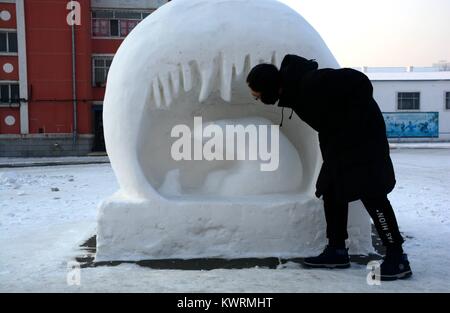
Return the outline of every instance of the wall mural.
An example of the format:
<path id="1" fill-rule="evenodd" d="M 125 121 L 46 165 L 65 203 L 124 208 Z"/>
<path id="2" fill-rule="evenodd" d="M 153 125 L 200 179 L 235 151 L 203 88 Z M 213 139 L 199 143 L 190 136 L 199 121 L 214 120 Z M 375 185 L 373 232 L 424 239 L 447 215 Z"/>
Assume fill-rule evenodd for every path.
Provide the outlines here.
<path id="1" fill-rule="evenodd" d="M 435 138 L 439 137 L 439 112 L 394 112 L 392 113 L 383 113 L 386 125 L 388 138 L 419 138 L 423 137 L 428 138 Z"/>

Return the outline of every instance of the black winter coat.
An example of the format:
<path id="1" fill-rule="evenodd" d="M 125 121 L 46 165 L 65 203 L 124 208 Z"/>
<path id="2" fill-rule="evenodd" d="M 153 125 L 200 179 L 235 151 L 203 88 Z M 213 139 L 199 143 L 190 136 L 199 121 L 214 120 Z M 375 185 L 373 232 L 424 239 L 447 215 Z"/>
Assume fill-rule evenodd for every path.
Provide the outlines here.
<path id="1" fill-rule="evenodd" d="M 385 195 L 392 191 L 396 183 L 393 165 L 390 157 L 385 124 L 382 114 L 377 103 L 373 98 L 373 87 L 367 76 L 360 72 L 349 68 L 337 69 L 313 69 L 307 65 L 309 61 L 301 57 L 293 55 L 287 55 L 284 59 L 280 69 L 282 80 L 282 91 L 278 106 L 292 108 L 300 118 L 318 132 L 321 152 L 324 161 L 316 185 L 316 196 L 319 197 L 328 193 L 335 198 L 351 202 L 365 196 Z"/>

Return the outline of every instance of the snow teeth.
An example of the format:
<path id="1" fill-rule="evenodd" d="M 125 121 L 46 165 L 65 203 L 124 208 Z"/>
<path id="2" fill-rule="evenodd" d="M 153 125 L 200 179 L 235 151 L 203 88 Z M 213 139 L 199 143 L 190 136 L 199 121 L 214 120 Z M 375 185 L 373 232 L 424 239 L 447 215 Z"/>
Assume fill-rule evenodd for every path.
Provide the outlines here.
<path id="1" fill-rule="evenodd" d="M 235 60 L 235 64 L 234 64 L 236 76 L 240 76 L 250 68 L 250 55 L 248 54 L 243 58 L 242 58 Z"/>
<path id="2" fill-rule="evenodd" d="M 259 64 L 264 62 L 265 61 L 261 59 L 257 59 L 257 57 L 255 57 L 249 56 L 249 66 L 247 66 L 247 62 L 244 71 L 245 69 L 245 74 L 247 75 L 253 67 Z"/>
<path id="3" fill-rule="evenodd" d="M 201 88 L 199 96 L 199 101 L 200 103 L 206 100 L 212 92 L 218 75 L 219 69 L 219 65 L 216 57 L 212 62 L 211 62 L 206 65 L 208 66 L 203 66 L 203 69 L 200 70 L 201 82 Z"/>
<path id="4" fill-rule="evenodd" d="M 180 70 L 181 66 L 178 66 L 176 69 L 171 71 L 169 77 L 170 82 L 172 89 L 174 97 L 177 97 L 179 93 L 181 81 L 180 83 L 180 75 L 181 71 Z"/>
<path id="5" fill-rule="evenodd" d="M 221 98 L 225 101 L 230 102 L 231 100 L 231 86 L 232 82 L 233 66 L 229 63 L 227 59 L 221 56 L 220 82 L 220 92 Z"/>
<path id="6" fill-rule="evenodd" d="M 184 64 L 181 66 L 183 85 L 184 91 L 187 92 L 191 90 L 193 86 L 192 85 L 192 71 L 190 65 Z"/>
<path id="7" fill-rule="evenodd" d="M 161 108 L 162 104 L 161 92 L 158 78 L 157 78 L 153 80 L 152 88 L 153 90 L 153 99 L 157 108 Z"/>
<path id="8" fill-rule="evenodd" d="M 262 63 L 270 63 L 275 65 L 279 68 L 281 64 L 281 60 L 275 51 L 267 55 L 252 56 L 248 54 L 243 58 L 236 59 L 232 60 L 228 59 L 221 53 L 211 61 L 200 65 L 194 60 L 188 63 L 180 64 L 174 66 L 165 73 L 159 73 L 153 81 L 151 91 L 151 101 L 155 104 L 156 108 L 169 107 L 178 94 L 182 88 L 187 93 L 193 89 L 194 81 L 200 81 L 199 102 L 204 102 L 217 87 L 220 93 L 220 97 L 226 102 L 230 102 L 232 97 L 232 83 L 233 79 L 241 79 L 245 75 L 256 65 Z"/>
<path id="9" fill-rule="evenodd" d="M 172 101 L 172 97 L 171 90 L 169 82 L 169 73 L 165 73 L 167 74 L 160 74 L 159 77 L 161 83 L 163 96 L 164 101 L 166 106 L 169 107 Z"/>
<path id="10" fill-rule="evenodd" d="M 248 55 L 246 55 L 244 63 L 243 74 L 246 75 L 249 73 L 252 68 L 251 61 L 251 57 L 248 53 Z"/>
<path id="11" fill-rule="evenodd" d="M 278 60 L 277 54 L 275 50 L 272 54 L 271 59 L 271 64 L 275 65 L 276 66 L 278 67 L 276 68 L 280 68 L 281 63 L 282 62 Z M 279 63 L 277 62 L 281 62 Z"/>

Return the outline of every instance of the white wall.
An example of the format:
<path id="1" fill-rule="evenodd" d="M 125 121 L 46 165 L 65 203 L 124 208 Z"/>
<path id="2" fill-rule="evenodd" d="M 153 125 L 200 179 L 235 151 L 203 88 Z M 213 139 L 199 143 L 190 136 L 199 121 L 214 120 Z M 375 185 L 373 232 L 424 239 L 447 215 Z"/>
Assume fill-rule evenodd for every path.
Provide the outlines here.
<path id="1" fill-rule="evenodd" d="M 374 96 L 380 107 L 383 112 L 407 112 L 404 110 L 397 110 L 397 92 L 420 92 L 420 112 L 439 112 L 439 140 L 450 140 L 450 110 L 445 109 L 445 92 L 450 92 L 450 81 L 372 81 L 374 88 Z M 432 141 L 437 139 L 428 139 Z"/>

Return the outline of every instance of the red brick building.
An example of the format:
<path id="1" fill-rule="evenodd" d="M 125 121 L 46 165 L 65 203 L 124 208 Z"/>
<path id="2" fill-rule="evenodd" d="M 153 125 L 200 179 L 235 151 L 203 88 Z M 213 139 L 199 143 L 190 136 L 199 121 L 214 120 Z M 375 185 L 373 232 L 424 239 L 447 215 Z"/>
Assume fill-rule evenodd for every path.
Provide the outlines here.
<path id="1" fill-rule="evenodd" d="M 44 156 L 85 155 L 91 152 L 104 150 L 102 127 L 102 102 L 105 90 L 106 76 L 114 54 L 127 34 L 144 18 L 168 1 L 156 0 L 80 0 L 76 1 L 56 0 L 10 0 L 0 2 L 0 156 Z"/>

